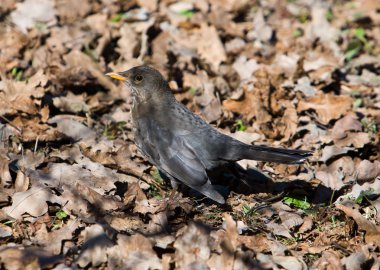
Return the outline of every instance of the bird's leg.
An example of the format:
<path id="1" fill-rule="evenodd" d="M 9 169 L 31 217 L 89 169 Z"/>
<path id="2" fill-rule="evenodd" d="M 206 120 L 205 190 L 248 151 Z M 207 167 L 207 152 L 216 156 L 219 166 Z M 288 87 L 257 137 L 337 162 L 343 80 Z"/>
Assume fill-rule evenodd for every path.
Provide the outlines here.
<path id="1" fill-rule="evenodd" d="M 179 182 L 175 179 L 171 177 L 170 178 L 170 182 L 173 190 L 177 191 L 179 187 Z"/>
<path id="2" fill-rule="evenodd" d="M 176 193 L 178 191 L 180 182 L 179 182 L 173 177 L 167 173 L 163 171 L 159 170 L 159 171 L 161 178 L 162 178 L 167 181 L 168 180 L 169 180 L 172 188 L 172 190 L 169 196 L 170 197 L 174 196 Z"/>

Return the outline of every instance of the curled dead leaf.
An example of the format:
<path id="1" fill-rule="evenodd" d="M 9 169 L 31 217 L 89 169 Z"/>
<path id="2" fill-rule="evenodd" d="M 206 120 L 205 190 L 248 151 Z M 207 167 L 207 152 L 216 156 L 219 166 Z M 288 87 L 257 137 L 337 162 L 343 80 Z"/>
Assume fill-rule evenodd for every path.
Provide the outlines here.
<path id="1" fill-rule="evenodd" d="M 318 119 L 322 124 L 327 125 L 330 121 L 334 119 L 339 119 L 343 115 L 351 108 L 353 100 L 351 96 L 342 96 L 344 95 L 337 96 L 330 93 L 326 94 L 320 93 L 316 95 L 308 98 L 304 100 L 299 101 L 297 109 L 298 112 L 305 111 L 311 109 L 315 110 L 318 116 Z"/>
<path id="2" fill-rule="evenodd" d="M 357 224 L 358 224 L 359 228 L 360 229 L 366 231 L 365 237 L 365 241 L 368 243 L 373 243 L 377 245 L 378 247 L 380 244 L 380 226 L 376 225 L 376 224 L 366 219 L 359 211 L 354 203 L 346 200 L 346 201 L 340 203 L 336 205 L 336 209 L 337 208 L 341 210 L 348 216 L 354 219 Z"/>

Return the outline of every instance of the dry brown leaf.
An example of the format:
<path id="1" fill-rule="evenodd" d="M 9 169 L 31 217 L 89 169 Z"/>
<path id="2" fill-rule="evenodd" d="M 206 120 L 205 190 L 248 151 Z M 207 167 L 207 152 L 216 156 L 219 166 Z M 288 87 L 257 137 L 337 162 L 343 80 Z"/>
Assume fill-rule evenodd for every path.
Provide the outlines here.
<path id="1" fill-rule="evenodd" d="M 41 98 L 44 94 L 45 90 L 48 80 L 46 75 L 44 75 L 42 69 L 35 74 L 27 81 L 13 81 L 5 80 L 6 86 L 4 91 L 0 91 L 0 114 L 12 114 L 18 111 L 24 112 L 28 114 L 37 114 L 38 112 L 36 104 L 37 102 L 32 98 Z"/>
<path id="2" fill-rule="evenodd" d="M 119 217 L 111 215 L 107 215 L 104 220 L 114 229 L 118 231 L 131 231 L 135 232 L 140 230 L 146 226 L 142 220 L 137 216 L 128 216 L 128 219 L 124 216 Z"/>
<path id="3" fill-rule="evenodd" d="M 357 252 L 352 253 L 348 256 L 343 258 L 342 259 L 341 261 L 343 266 L 348 270 L 352 270 L 361 269 L 363 265 L 370 264 L 372 263 L 373 259 L 371 255 L 370 256 L 370 251 L 368 250 L 368 246 L 361 246 L 360 250 L 355 251 Z M 374 269 L 376 268 L 372 268 L 370 269 Z"/>
<path id="4" fill-rule="evenodd" d="M 28 42 L 28 37 L 19 31 L 14 28 L 10 30 L 6 27 L 0 27 L 0 41 L 2 53 L 1 52 L 0 62 L 2 66 L 5 70 L 9 70 L 13 68 L 18 65 L 19 60 L 22 49 Z M 15 4 L 12 2 L 12 6 Z"/>
<path id="5" fill-rule="evenodd" d="M 96 267 L 103 263 L 107 261 L 107 254 L 105 251 L 108 247 L 112 246 L 112 241 L 109 239 L 101 225 L 95 224 L 85 228 L 81 235 L 84 239 L 83 247 L 79 256 L 76 262 L 80 267 L 84 268 L 91 263 L 93 267 Z"/>
<path id="6" fill-rule="evenodd" d="M 340 260 L 340 255 L 338 251 L 332 250 L 325 250 L 324 252 L 323 250 L 321 257 L 313 263 L 313 267 L 317 269 L 336 270 L 344 269 L 343 268 L 343 267 Z"/>
<path id="7" fill-rule="evenodd" d="M 144 8 L 145 8 L 151 12 L 157 11 L 156 10 L 158 6 L 158 0 L 137 0 L 138 5 Z"/>
<path id="8" fill-rule="evenodd" d="M 236 71 L 239 75 L 241 81 L 247 80 L 252 78 L 253 73 L 258 70 L 260 66 L 257 63 L 255 59 L 249 59 L 249 60 L 244 56 L 240 56 L 233 64 L 232 66 Z"/>
<path id="9" fill-rule="evenodd" d="M 257 252 L 264 252 L 268 251 L 269 247 L 269 242 L 270 242 L 266 236 L 262 235 L 248 235 L 250 236 L 243 235 L 239 235 L 238 237 L 239 243 L 247 247 L 248 248 Z"/>
<path id="10" fill-rule="evenodd" d="M 341 210 L 348 216 L 354 219 L 355 221 L 358 225 L 360 230 L 362 230 L 366 231 L 365 238 L 366 243 L 373 243 L 378 246 L 380 245 L 380 226 L 379 226 L 368 220 L 358 211 L 357 206 L 353 202 L 349 201 L 345 201 L 336 205 L 336 209 L 337 208 Z"/>
<path id="11" fill-rule="evenodd" d="M 56 124 L 57 126 L 58 131 L 75 140 L 87 140 L 92 141 L 96 136 L 96 132 L 87 127 L 81 123 L 77 121 L 70 119 L 65 119 L 67 118 L 61 115 L 60 115 L 49 119 L 48 123 L 51 124 Z"/>
<path id="12" fill-rule="evenodd" d="M 216 30 L 215 26 L 209 26 L 203 23 L 202 22 L 200 30 L 195 32 L 195 34 L 192 38 L 192 40 L 197 47 L 197 51 L 201 58 L 205 59 L 208 64 L 209 62 L 215 71 L 219 70 L 219 66 L 222 62 L 228 60 L 222 43 Z"/>
<path id="13" fill-rule="evenodd" d="M 338 38 L 339 34 L 339 29 L 335 28 L 327 19 L 326 14 L 328 11 L 327 7 L 322 5 L 313 5 L 311 9 L 311 13 L 312 21 L 308 26 L 305 33 L 306 37 L 309 41 L 311 43 L 318 39 L 322 42 L 321 43 L 334 52 L 335 55 L 339 56 L 340 54 L 339 48 L 335 42 Z"/>
<path id="14" fill-rule="evenodd" d="M 107 30 L 106 24 L 107 20 L 107 15 L 105 14 L 93 14 L 86 17 L 86 22 L 88 26 L 99 34 L 103 34 L 108 31 Z"/>
<path id="15" fill-rule="evenodd" d="M 164 31 L 166 32 L 162 32 L 153 40 L 152 45 L 152 50 L 153 56 L 152 54 L 152 59 L 154 63 L 159 66 L 167 64 L 168 60 L 167 50 L 168 51 L 169 50 L 172 39 L 172 38 L 169 32 Z"/>
<path id="16" fill-rule="evenodd" d="M 197 262 L 201 262 L 205 263 L 210 257 L 211 253 L 210 247 L 209 236 L 205 229 L 196 225 L 192 223 L 187 226 L 177 238 L 174 244 L 175 250 L 176 248 L 175 255 L 176 267 L 180 268 L 189 267 L 192 263 Z"/>
<path id="17" fill-rule="evenodd" d="M 283 227 L 284 226 L 289 230 L 293 230 L 294 228 L 299 226 L 303 224 L 304 221 L 301 216 L 298 215 L 298 214 L 285 211 L 280 211 L 279 214 Z"/>
<path id="18" fill-rule="evenodd" d="M 20 158 L 17 163 L 18 166 L 24 170 L 29 169 L 33 170 L 37 167 L 42 163 L 44 162 L 45 158 L 45 154 L 42 152 L 35 152 L 28 149 L 27 149 L 23 155 Z"/>
<path id="19" fill-rule="evenodd" d="M 298 231 L 301 233 L 304 233 L 310 231 L 313 227 L 313 223 L 314 223 L 312 218 L 308 216 L 306 216 L 305 218 L 304 216 L 303 223 L 300 227 Z"/>
<path id="20" fill-rule="evenodd" d="M 112 269 L 119 269 L 124 268 L 134 270 L 162 269 L 162 266 L 153 248 L 151 241 L 147 238 L 140 234 L 129 236 L 119 234 L 118 237 L 117 244 L 113 247 L 108 249 L 107 253 L 108 257 L 108 266 Z"/>
<path id="21" fill-rule="evenodd" d="M 367 182 L 361 185 L 357 184 L 354 184 L 352 188 L 352 191 L 345 194 L 341 199 L 350 198 L 356 199 L 363 195 L 364 194 L 369 194 L 367 193 L 374 194 L 380 194 L 380 179 L 375 179 L 375 180 L 373 183 Z M 377 204 L 377 201 L 375 201 L 375 204 Z"/>
<path id="22" fill-rule="evenodd" d="M 362 125 L 355 114 L 351 113 L 349 113 L 341 119 L 336 122 L 331 132 L 331 134 L 334 140 L 344 139 L 347 135 L 348 131 L 361 131 L 362 129 Z"/>
<path id="23" fill-rule="evenodd" d="M 10 161 L 6 154 L 4 150 L 0 148 L 0 186 L 2 187 L 7 184 L 10 184 L 12 180 L 9 169 L 9 163 Z"/>
<path id="24" fill-rule="evenodd" d="M 357 180 L 362 181 L 367 181 L 375 179 L 376 177 L 380 175 L 380 162 L 376 160 L 373 162 L 368 161 L 370 160 L 362 160 L 356 170 L 357 176 Z"/>
<path id="25" fill-rule="evenodd" d="M 38 249 L 37 252 L 31 248 L 26 249 L 22 246 L 16 246 L 12 245 L 12 246 L 3 245 L 0 249 L 0 260 L 6 269 L 15 270 L 21 269 L 30 270 L 34 270 L 41 269 L 38 259 Z M 40 255 L 48 257 L 50 255 L 46 252 L 40 252 L 39 256 Z"/>
<path id="26" fill-rule="evenodd" d="M 214 236 L 218 236 L 216 240 L 220 243 L 221 254 L 213 253 L 207 263 L 208 266 L 212 269 L 223 269 L 230 270 L 234 269 L 235 262 L 235 258 L 234 254 L 239 244 L 237 225 L 235 221 L 233 220 L 231 216 L 225 213 L 224 216 L 224 220 L 223 227 L 225 227 L 225 233 L 220 235 L 214 234 Z"/>
<path id="27" fill-rule="evenodd" d="M 238 11 L 244 8 L 249 2 L 249 0 L 212 0 L 208 1 L 210 2 L 213 8 L 220 7 L 229 12 L 234 11 Z"/>
<path id="28" fill-rule="evenodd" d="M 121 38 L 118 41 L 118 46 L 117 50 L 120 55 L 127 61 L 131 61 L 129 60 L 133 59 L 139 44 L 138 40 L 138 35 L 130 25 L 131 24 L 124 24 L 120 29 Z"/>
<path id="29" fill-rule="evenodd" d="M 348 153 L 350 151 L 354 151 L 356 150 L 352 147 L 339 147 L 332 145 L 330 146 L 325 146 L 322 151 L 322 155 L 319 161 L 326 162 L 332 158 Z"/>
<path id="30" fill-rule="evenodd" d="M 298 117 L 297 112 L 293 104 L 289 102 L 285 102 L 285 104 L 284 104 L 286 108 L 283 115 L 276 126 L 278 126 L 278 129 L 281 135 L 283 136 L 282 141 L 287 141 L 296 133 L 298 124 Z"/>
<path id="31" fill-rule="evenodd" d="M 90 80 L 94 80 L 106 89 L 111 91 L 111 94 L 119 92 L 118 88 L 107 78 L 101 70 L 99 65 L 95 62 L 87 55 L 82 52 L 77 50 L 73 50 L 68 54 L 64 55 L 64 59 L 66 63 L 66 69 L 61 72 L 57 74 L 58 79 L 58 83 L 65 84 L 63 85 L 70 84 L 81 82 L 82 84 L 86 84 Z"/>
<path id="32" fill-rule="evenodd" d="M 56 255 L 60 254 L 62 250 L 62 246 L 65 240 L 71 240 L 73 232 L 78 229 L 79 223 L 77 220 L 70 220 L 60 228 L 56 230 L 49 232 L 48 231 L 45 223 L 43 223 L 41 228 L 37 231 L 35 237 L 35 241 L 40 245 L 44 246 L 50 250 L 52 254 Z"/>
<path id="33" fill-rule="evenodd" d="M 285 237 L 290 239 L 291 238 L 292 238 L 291 234 L 290 234 L 288 229 L 283 225 L 282 224 L 278 224 L 272 221 L 266 225 L 269 230 L 275 235 L 277 235 Z"/>
<path id="34" fill-rule="evenodd" d="M 305 262 L 300 258 L 295 257 L 291 256 L 272 256 L 273 261 L 277 264 L 281 266 L 285 269 L 300 270 L 305 270 L 308 268 Z"/>
<path id="35" fill-rule="evenodd" d="M 55 128 L 49 125 L 39 123 L 37 118 L 28 119 L 17 117 L 12 121 L 12 125 L 20 129 L 21 131 L 21 137 L 24 142 L 39 141 L 54 141 L 62 139 L 65 136 L 61 133 Z"/>
<path id="36" fill-rule="evenodd" d="M 263 11 L 262 9 L 259 9 L 255 14 L 253 23 L 254 29 L 247 33 L 247 38 L 251 40 L 255 40 L 263 42 L 269 42 L 272 37 L 273 33 L 273 29 L 269 26 L 265 20 L 264 16 Z"/>
<path id="37" fill-rule="evenodd" d="M 144 175 L 148 168 L 152 167 L 150 166 L 142 163 L 138 163 L 132 160 L 131 157 L 132 154 L 127 144 L 119 149 L 114 157 L 114 160 L 116 164 L 120 170 L 133 175 L 136 177 L 145 177 Z"/>
<path id="38" fill-rule="evenodd" d="M 203 92 L 201 96 L 196 96 L 194 100 L 202 106 L 202 114 L 208 122 L 213 122 L 219 119 L 222 114 L 222 112 L 220 100 L 216 94 L 215 88 L 213 84 L 209 79 L 206 72 L 202 71 L 196 73 L 202 87 Z"/>
<path id="39" fill-rule="evenodd" d="M 134 205 L 139 208 L 135 209 L 133 210 L 138 212 L 142 210 L 142 213 L 146 213 L 152 211 L 149 207 L 148 200 L 145 194 L 140 187 L 137 181 L 136 183 L 132 183 L 129 187 L 127 191 L 124 195 L 124 204 L 128 206 Z"/>
<path id="40" fill-rule="evenodd" d="M 230 99 L 223 102 L 223 106 L 227 109 L 233 112 L 241 114 L 246 116 L 248 120 L 249 120 L 255 117 L 256 119 L 255 123 L 259 125 L 269 122 L 273 119 L 269 114 L 266 109 L 263 105 L 263 102 L 259 94 L 259 89 L 255 89 L 249 92 L 246 85 L 246 87 L 242 86 L 244 87 L 244 97 L 240 100 L 234 100 Z"/>
<path id="41" fill-rule="evenodd" d="M 52 187 L 58 187 L 62 185 L 74 186 L 77 183 L 92 188 L 103 195 L 105 192 L 115 188 L 114 183 L 119 180 L 122 181 L 123 177 L 110 169 L 105 167 L 102 165 L 91 161 L 84 157 L 82 157 L 83 160 L 77 164 L 70 165 L 65 163 L 56 163 L 50 162 L 47 167 L 41 170 L 30 171 L 29 176 L 32 181 L 43 183 Z"/>
<path id="42" fill-rule="evenodd" d="M 320 92 L 318 95 L 299 101 L 297 109 L 298 113 L 299 112 L 311 109 L 315 110 L 318 116 L 318 119 L 322 124 L 327 125 L 330 121 L 334 119 L 338 119 L 348 111 L 352 106 L 353 99 L 349 96 L 342 96 L 344 95 L 337 96 L 331 93 L 325 94 Z"/>
<path id="43" fill-rule="evenodd" d="M 59 109 L 63 112 L 77 113 L 82 112 L 88 112 L 90 108 L 86 103 L 85 100 L 85 94 L 75 95 L 70 92 L 66 96 L 58 97 L 54 97 L 53 99 L 53 103 L 55 107 Z"/>
<path id="44" fill-rule="evenodd" d="M 333 190 L 340 190 L 344 185 L 343 180 L 342 180 L 344 176 L 339 172 L 329 171 L 330 170 L 324 171 L 322 170 L 317 172 L 315 177 L 322 182 L 324 186 L 332 189 Z"/>
<path id="45" fill-rule="evenodd" d="M 56 5 L 57 12 L 60 18 L 60 23 L 65 24 L 73 23 L 79 19 L 85 17 L 85 15 L 89 13 L 91 9 L 91 7 L 90 3 L 86 1 L 66 0 L 57 0 L 55 5 Z"/>
<path id="46" fill-rule="evenodd" d="M 54 3 L 48 0 L 27 0 L 23 2 L 16 4 L 16 10 L 13 11 L 10 16 L 14 24 L 17 25 L 22 32 L 27 33 L 27 30 L 35 26 L 35 23 L 40 22 L 48 23 L 48 22 L 52 23 L 56 20 L 55 15 L 56 15 L 56 11 L 54 7 Z"/>
<path id="47" fill-rule="evenodd" d="M 293 77 L 298 67 L 298 62 L 300 58 L 299 54 L 293 53 L 289 53 L 288 55 L 282 54 L 277 54 L 272 64 L 269 68 L 269 72 L 273 74 L 285 74 L 285 76 L 289 77 Z"/>
<path id="48" fill-rule="evenodd" d="M 367 133 L 363 132 L 356 132 L 358 133 L 349 132 L 344 138 L 337 140 L 335 140 L 335 146 L 340 147 L 346 147 L 352 146 L 356 148 L 363 148 L 366 144 L 370 143 L 371 139 L 371 135 Z"/>
<path id="49" fill-rule="evenodd" d="M 28 177 L 20 170 L 17 173 L 16 179 L 14 184 L 16 193 L 17 192 L 23 192 L 27 190 L 29 186 L 30 182 Z"/>
<path id="50" fill-rule="evenodd" d="M 302 92 L 306 97 L 310 97 L 315 95 L 316 93 L 316 89 L 311 84 L 311 82 L 309 78 L 305 76 L 297 80 L 297 84 L 295 86 L 294 90 Z"/>
<path id="51" fill-rule="evenodd" d="M 89 203 L 94 205 L 98 210 L 107 211 L 119 209 L 123 207 L 123 203 L 112 198 L 108 198 L 101 195 L 90 187 L 83 185 L 77 182 L 78 183 L 75 183 L 74 189 L 77 194 L 76 195 L 86 199 Z"/>
<path id="52" fill-rule="evenodd" d="M 20 219 L 25 212 L 35 217 L 41 216 L 47 212 L 48 208 L 47 201 L 55 203 L 63 204 L 61 198 L 53 194 L 47 186 L 34 184 L 29 190 L 22 192 L 18 192 L 12 195 L 12 205 L 7 207 L 3 208 L 6 214 L 16 219 Z"/>

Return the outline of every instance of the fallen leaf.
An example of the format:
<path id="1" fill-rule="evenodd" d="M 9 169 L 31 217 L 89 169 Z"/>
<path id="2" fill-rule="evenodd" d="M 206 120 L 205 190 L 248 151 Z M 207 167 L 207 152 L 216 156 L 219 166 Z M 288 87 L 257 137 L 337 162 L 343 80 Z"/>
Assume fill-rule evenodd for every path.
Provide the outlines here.
<path id="1" fill-rule="evenodd" d="M 192 263 L 197 262 L 206 262 L 209 258 L 211 254 L 209 239 L 209 235 L 203 228 L 199 227 L 193 223 L 189 224 L 177 238 L 174 244 L 176 250 L 175 252 L 176 266 L 180 268 L 189 267 Z"/>
<path id="2" fill-rule="evenodd" d="M 307 100 L 302 100 L 299 101 L 297 111 L 299 112 L 311 109 L 315 110 L 318 116 L 318 119 L 322 124 L 327 125 L 330 121 L 334 119 L 339 119 L 343 115 L 351 108 L 353 100 L 350 96 L 342 96 L 344 95 L 337 96 L 330 93 L 326 94 L 320 93 L 316 95 L 306 99 Z"/>
<path id="3" fill-rule="evenodd" d="M 53 231 L 49 233 L 46 227 L 46 224 L 43 224 L 41 228 L 37 231 L 35 237 L 35 241 L 40 245 L 44 246 L 50 250 L 52 254 L 56 255 L 60 254 L 65 240 L 71 240 L 73 232 L 78 229 L 79 223 L 77 220 L 69 220 L 67 224 L 61 228 Z"/>
<path id="4" fill-rule="evenodd" d="M 340 172 L 322 171 L 318 171 L 315 177 L 321 181 L 325 187 L 331 188 L 333 190 L 340 190 L 344 185 L 343 180 L 343 176 Z"/>
<path id="5" fill-rule="evenodd" d="M 233 112 L 241 114 L 246 116 L 248 120 L 249 120 L 255 117 L 256 121 L 255 121 L 258 125 L 269 122 L 273 119 L 272 118 L 264 107 L 261 97 L 258 95 L 259 91 L 256 87 L 253 91 L 248 91 L 247 87 L 243 86 L 244 92 L 244 97 L 240 100 L 235 100 L 231 99 L 223 101 L 223 106 L 227 109 Z"/>
<path id="6" fill-rule="evenodd" d="M 13 11 L 10 16 L 14 24 L 17 25 L 22 32 L 26 33 L 28 29 L 33 28 L 37 22 L 50 23 L 54 22 L 55 20 L 56 11 L 54 7 L 54 3 L 48 0 L 27 0 L 23 2 L 16 4 L 16 10 Z"/>
<path id="7" fill-rule="evenodd" d="M 356 170 L 357 176 L 357 180 L 362 181 L 367 181 L 375 179 L 376 177 L 380 175 L 380 162 L 376 160 L 373 162 L 368 161 L 370 160 L 362 160 Z"/>
<path id="8" fill-rule="evenodd" d="M 311 97 L 315 95 L 316 94 L 316 90 L 315 87 L 312 86 L 309 78 L 305 76 L 297 80 L 297 83 L 294 90 L 302 92 L 306 97 Z"/>
<path id="9" fill-rule="evenodd" d="M 53 98 L 53 102 L 54 106 L 64 112 L 78 113 L 81 112 L 88 112 L 90 107 L 86 104 L 85 100 L 85 96 L 83 94 L 79 95 L 75 95 L 70 92 L 66 95 L 68 96 L 60 97 L 55 97 Z"/>
<path id="10" fill-rule="evenodd" d="M 304 221 L 298 214 L 284 211 L 280 211 L 279 214 L 283 227 L 284 226 L 289 230 L 293 230 L 294 228 L 299 226 L 303 224 Z"/>
<path id="11" fill-rule="evenodd" d="M 348 153 L 350 151 L 355 151 L 355 149 L 351 147 L 337 147 L 333 145 L 329 146 L 325 146 L 322 151 L 322 155 L 319 161 L 326 162 L 332 158 Z"/>
<path id="12" fill-rule="evenodd" d="M 52 193 L 48 187 L 41 185 L 34 184 L 29 190 L 22 192 L 18 192 L 12 195 L 12 205 L 7 207 L 3 208 L 6 214 L 16 219 L 20 219 L 24 213 L 28 213 L 32 216 L 37 217 L 41 216 L 47 212 L 48 208 L 47 201 L 54 203 L 62 203 L 60 198 Z"/>
<path id="13" fill-rule="evenodd" d="M 51 124 L 56 124 L 59 131 L 69 137 L 74 139 L 75 140 L 93 140 L 96 136 L 96 132 L 87 127 L 81 123 L 77 121 L 71 119 L 67 119 L 60 115 L 49 119 L 48 123 Z"/>
<path id="14" fill-rule="evenodd" d="M 201 58 L 205 59 L 212 67 L 216 72 L 219 68 L 219 66 L 222 62 L 228 60 L 222 43 L 216 30 L 214 26 L 209 26 L 203 23 L 202 22 L 200 30 L 194 33 L 196 34 L 192 38 L 197 47 L 197 51 Z"/>
<path id="15" fill-rule="evenodd" d="M 352 253 L 348 256 L 341 259 L 342 265 L 348 270 L 353 270 L 362 268 L 362 265 L 364 265 L 367 263 L 371 263 L 373 262 L 369 262 L 373 260 L 371 257 L 370 252 L 366 246 L 362 246 L 361 249 L 353 253 Z"/>
<path id="16" fill-rule="evenodd" d="M 264 16 L 263 11 L 262 9 L 258 9 L 255 15 L 253 23 L 254 29 L 246 34 L 249 39 L 256 40 L 258 40 L 264 42 L 269 42 L 272 37 L 273 33 L 273 29 L 267 23 L 265 20 Z"/>
<path id="17" fill-rule="evenodd" d="M 209 79 L 206 72 L 202 71 L 197 73 L 197 77 L 199 78 L 202 88 L 203 92 L 201 96 L 196 96 L 194 100 L 202 106 L 202 114 L 208 122 L 213 122 L 219 119 L 222 114 L 222 112 L 220 100 L 216 94 L 215 88 L 213 84 Z"/>
<path id="18" fill-rule="evenodd" d="M 109 239 L 101 225 L 95 223 L 94 225 L 86 227 L 84 231 L 83 230 L 82 235 L 84 242 L 83 247 L 76 262 L 80 267 L 84 268 L 91 263 L 93 267 L 96 267 L 103 263 L 107 261 L 107 254 L 105 251 L 108 247 L 112 246 L 112 241 Z"/>
<path id="19" fill-rule="evenodd" d="M 351 113 L 349 113 L 335 123 L 333 128 L 331 132 L 332 137 L 337 140 L 345 138 L 347 135 L 348 131 L 361 131 L 362 129 L 362 125 L 355 114 Z"/>
<path id="20" fill-rule="evenodd" d="M 314 267 L 317 269 L 326 269 L 326 267 L 331 267 L 327 269 L 342 269 L 343 267 L 340 260 L 340 255 L 338 251 L 332 250 L 324 250 L 322 253 L 320 258 L 313 263 L 313 267 Z"/>
<path id="21" fill-rule="evenodd" d="M 9 164 L 10 160 L 9 159 L 6 155 L 5 151 L 3 151 L 0 147 L 0 186 L 3 187 L 8 184 L 12 181 L 12 178 L 9 169 Z"/>
<path id="22" fill-rule="evenodd" d="M 153 248 L 151 241 L 147 238 L 140 234 L 136 234 L 129 236 L 119 234 L 118 236 L 117 245 L 107 250 L 108 258 L 108 265 L 113 269 L 117 269 L 124 268 L 134 270 L 162 269 L 162 266 Z"/>
<path id="23" fill-rule="evenodd" d="M 118 46 L 117 50 L 120 55 L 127 61 L 129 61 L 133 59 L 139 44 L 138 41 L 137 34 L 129 24 L 124 24 L 120 29 L 120 33 L 121 37 L 118 41 Z"/>
<path id="24" fill-rule="evenodd" d="M 277 264 L 281 266 L 285 269 L 300 270 L 305 270 L 308 268 L 306 264 L 301 258 L 297 258 L 292 256 L 272 256 L 273 261 Z"/>
<path id="25" fill-rule="evenodd" d="M 278 74 L 283 74 L 288 77 L 293 77 L 298 67 L 298 62 L 300 58 L 299 54 L 293 53 L 289 53 L 288 55 L 282 54 L 276 54 L 276 56 L 271 65 L 269 70 L 271 73 Z"/>
<path id="26" fill-rule="evenodd" d="M 275 235 L 283 236 L 283 237 L 291 239 L 292 237 L 288 230 L 284 225 L 275 223 L 276 222 L 271 222 L 266 225 L 269 230 Z"/>
<path id="27" fill-rule="evenodd" d="M 357 223 L 360 230 L 362 230 L 366 231 L 365 238 L 366 243 L 373 243 L 378 246 L 380 245 L 380 227 L 368 220 L 358 211 L 357 206 L 351 201 L 346 200 L 346 201 L 336 204 L 336 208 L 340 209 L 341 210 L 348 216 L 354 219 L 356 223 Z"/>
<path id="28" fill-rule="evenodd" d="M 240 56 L 233 64 L 232 66 L 236 71 L 239 75 L 241 81 L 248 80 L 246 79 L 251 79 L 254 72 L 259 69 L 259 65 L 257 63 L 255 59 L 249 59 L 249 60 L 244 56 Z"/>

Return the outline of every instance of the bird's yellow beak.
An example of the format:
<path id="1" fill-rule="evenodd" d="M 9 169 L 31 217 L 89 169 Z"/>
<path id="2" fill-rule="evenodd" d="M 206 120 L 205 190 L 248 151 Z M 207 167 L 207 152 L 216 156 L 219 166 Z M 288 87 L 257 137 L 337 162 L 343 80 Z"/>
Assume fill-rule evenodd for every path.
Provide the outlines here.
<path id="1" fill-rule="evenodd" d="M 116 79 L 122 81 L 126 81 L 129 79 L 119 74 L 114 72 L 109 72 L 111 73 L 106 73 L 105 75 L 110 77 L 114 79 Z"/>

